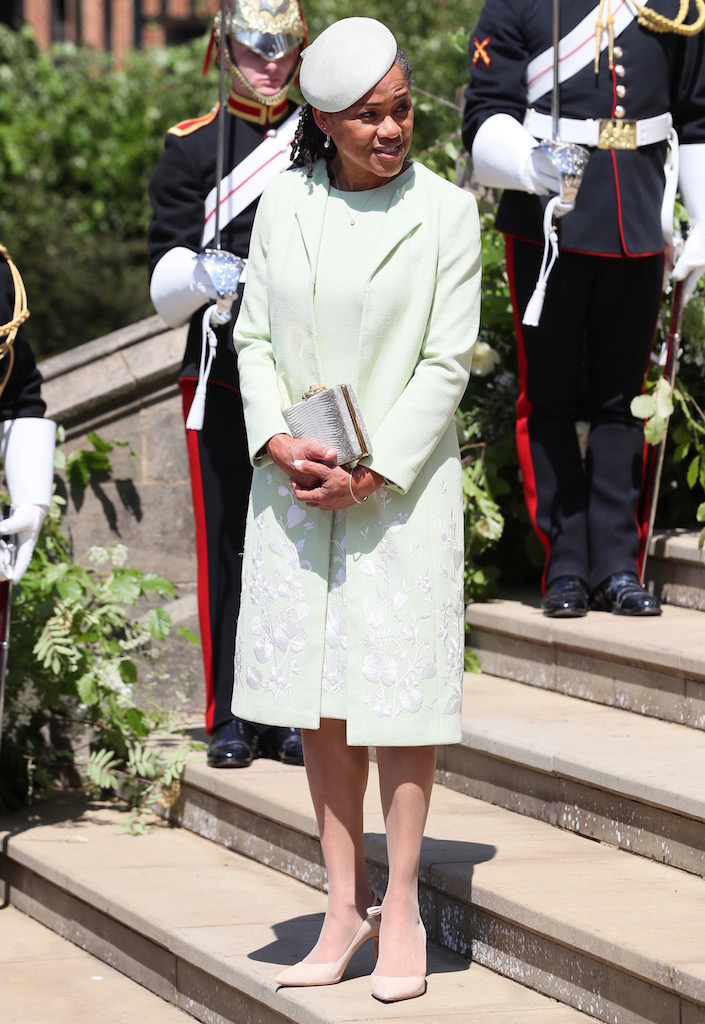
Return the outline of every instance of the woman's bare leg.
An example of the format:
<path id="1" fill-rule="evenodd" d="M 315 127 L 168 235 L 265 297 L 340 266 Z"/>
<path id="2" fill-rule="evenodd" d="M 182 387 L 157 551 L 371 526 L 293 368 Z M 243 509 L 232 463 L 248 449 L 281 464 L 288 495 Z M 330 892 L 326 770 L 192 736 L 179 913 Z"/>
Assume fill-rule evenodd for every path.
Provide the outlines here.
<path id="1" fill-rule="evenodd" d="M 367 873 L 363 840 L 363 801 L 369 773 L 369 752 L 367 747 L 348 747 L 346 740 L 346 722 L 324 718 L 318 730 L 302 730 L 305 767 L 317 821 L 328 878 L 329 899 L 324 924 L 315 947 L 305 959 L 305 963 L 323 963 L 335 961 L 343 954 L 360 926 L 372 901 L 372 894 Z"/>
<path id="2" fill-rule="evenodd" d="M 383 904 L 379 946 L 379 957 L 376 972 L 391 977 L 423 976 L 426 972 L 426 956 L 423 930 L 419 927 L 418 880 L 421 847 L 434 779 L 436 756 L 436 746 L 377 748 L 381 800 L 386 828 L 389 869 L 389 881 Z"/>

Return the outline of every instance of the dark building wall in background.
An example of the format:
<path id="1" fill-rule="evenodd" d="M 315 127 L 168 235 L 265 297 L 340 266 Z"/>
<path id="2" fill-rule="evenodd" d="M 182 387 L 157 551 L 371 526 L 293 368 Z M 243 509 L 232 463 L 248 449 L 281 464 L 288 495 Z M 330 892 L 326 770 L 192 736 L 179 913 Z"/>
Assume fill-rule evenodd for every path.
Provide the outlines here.
<path id="1" fill-rule="evenodd" d="M 118 64 L 130 49 L 159 44 L 176 44 L 204 34 L 212 22 L 213 15 L 220 9 L 219 0 L 0 0 L 0 22 L 15 27 L 22 22 L 31 25 L 41 49 L 47 49 L 52 42 L 66 41 L 89 46 L 112 53 Z"/>

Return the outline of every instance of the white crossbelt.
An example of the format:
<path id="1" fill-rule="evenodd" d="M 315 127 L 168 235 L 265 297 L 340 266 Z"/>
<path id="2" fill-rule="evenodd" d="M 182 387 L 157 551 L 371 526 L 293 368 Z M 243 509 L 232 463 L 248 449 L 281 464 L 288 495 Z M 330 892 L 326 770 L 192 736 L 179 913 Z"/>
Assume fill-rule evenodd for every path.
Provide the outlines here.
<path id="1" fill-rule="evenodd" d="M 585 120 L 560 117 L 558 123 L 558 137 L 561 141 L 591 147 L 597 147 L 604 124 L 604 120 L 591 118 Z M 672 126 L 672 117 L 670 113 L 665 113 L 653 117 L 637 120 L 635 124 L 636 140 L 637 147 L 647 146 L 667 140 Z M 539 113 L 531 108 L 525 114 L 524 127 L 537 139 L 548 139 L 552 137 L 552 115 Z M 615 123 L 619 125 L 618 119 Z"/>
<path id="2" fill-rule="evenodd" d="M 220 227 L 223 228 L 260 196 L 269 180 L 291 165 L 289 153 L 299 119 L 300 109 L 296 108 L 286 121 L 264 139 L 262 143 L 222 179 L 220 191 Z M 203 248 L 214 239 L 215 232 L 215 210 L 218 191 L 215 186 L 206 198 L 204 206 L 204 225 L 201 242 Z"/>
<path id="3" fill-rule="evenodd" d="M 574 75 L 595 60 L 595 41 L 596 21 L 601 18 L 599 5 L 559 41 L 559 55 L 558 78 L 561 84 L 567 81 Z M 552 46 L 531 60 L 526 69 L 525 76 L 528 104 L 534 104 L 538 98 L 551 92 L 553 84 L 554 62 L 554 48 Z M 638 13 L 632 0 L 615 0 L 612 7 L 613 27 L 613 37 L 616 41 L 619 36 L 633 21 Z M 605 26 L 600 41 L 600 52 L 608 48 L 609 34 Z"/>

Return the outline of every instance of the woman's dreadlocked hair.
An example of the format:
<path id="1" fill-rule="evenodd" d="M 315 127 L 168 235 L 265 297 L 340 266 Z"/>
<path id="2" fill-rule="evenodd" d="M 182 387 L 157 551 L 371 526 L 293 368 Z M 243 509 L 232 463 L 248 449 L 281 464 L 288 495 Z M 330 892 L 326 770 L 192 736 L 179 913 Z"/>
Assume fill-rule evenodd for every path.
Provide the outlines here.
<path id="1" fill-rule="evenodd" d="M 313 166 L 316 160 L 321 158 L 328 162 L 332 160 L 336 153 L 335 143 L 330 138 L 328 147 L 324 148 L 326 136 L 315 122 L 310 104 L 304 102 L 292 145 L 290 157 L 293 165 L 297 167 L 306 167 L 308 178 L 313 176 Z M 398 48 L 394 63 L 400 66 L 407 80 L 409 87 L 413 85 L 413 73 L 407 56 L 404 50 Z"/>
<path id="2" fill-rule="evenodd" d="M 293 165 L 297 167 L 306 167 L 308 177 L 312 177 L 314 161 L 321 158 L 329 162 L 336 153 L 336 146 L 331 139 L 328 148 L 324 148 L 325 135 L 315 122 L 311 106 L 306 102 L 302 108 L 297 128 L 295 133 L 290 156 Z"/>

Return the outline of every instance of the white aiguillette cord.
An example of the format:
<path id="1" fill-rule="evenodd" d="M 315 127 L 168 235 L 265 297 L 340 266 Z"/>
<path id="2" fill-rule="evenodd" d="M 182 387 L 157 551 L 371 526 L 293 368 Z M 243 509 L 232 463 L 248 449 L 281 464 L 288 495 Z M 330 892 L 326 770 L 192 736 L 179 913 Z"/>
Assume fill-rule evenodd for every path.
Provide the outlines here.
<path id="1" fill-rule="evenodd" d="M 195 430 L 202 429 L 204 421 L 207 383 L 217 348 L 217 337 L 211 325 L 211 315 L 217 313 L 218 305 L 214 303 L 205 310 L 202 320 L 202 340 L 198 382 L 186 422 L 186 429 Z"/>
<path id="2" fill-rule="evenodd" d="M 527 306 L 521 323 L 526 326 L 538 326 L 544 303 L 548 279 L 559 254 L 557 232 L 553 222 L 553 217 L 556 206 L 560 203 L 560 198 L 557 194 L 550 199 L 544 212 L 543 225 L 545 245 L 540 271 L 536 286 Z M 551 256 L 549 261 L 549 251 Z"/>

